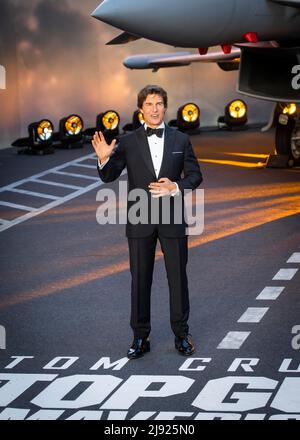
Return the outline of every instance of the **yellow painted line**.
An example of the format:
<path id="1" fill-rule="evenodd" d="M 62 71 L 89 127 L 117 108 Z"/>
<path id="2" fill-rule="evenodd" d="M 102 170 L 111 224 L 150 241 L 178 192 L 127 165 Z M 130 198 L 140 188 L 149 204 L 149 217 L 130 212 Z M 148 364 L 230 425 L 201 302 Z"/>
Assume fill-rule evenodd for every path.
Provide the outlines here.
<path id="1" fill-rule="evenodd" d="M 235 156 L 254 158 L 261 158 L 265 159 L 268 158 L 269 154 L 261 154 L 243 153 L 238 153 L 226 152 L 222 154 L 228 155 Z"/>
<path id="2" fill-rule="evenodd" d="M 235 166 L 247 168 L 261 168 L 265 167 L 265 163 L 260 162 L 256 163 L 247 162 L 237 161 L 223 160 L 203 159 L 198 159 L 199 162 L 210 163 L 218 164 L 223 165 Z"/>

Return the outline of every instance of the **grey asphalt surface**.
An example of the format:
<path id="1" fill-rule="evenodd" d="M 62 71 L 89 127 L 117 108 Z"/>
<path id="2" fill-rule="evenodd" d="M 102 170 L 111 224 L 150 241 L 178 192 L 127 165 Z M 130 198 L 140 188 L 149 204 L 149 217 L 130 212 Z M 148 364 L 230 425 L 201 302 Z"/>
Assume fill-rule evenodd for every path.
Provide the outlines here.
<path id="1" fill-rule="evenodd" d="M 282 397 L 286 410 L 277 409 L 272 403 L 285 378 L 300 378 L 300 350 L 292 347 L 292 328 L 300 323 L 300 263 L 286 263 L 293 253 L 300 253 L 300 168 L 284 169 L 271 169 L 255 166 L 262 158 L 254 155 L 273 153 L 274 133 L 262 133 L 257 130 L 238 132 L 220 132 L 204 133 L 191 138 L 204 178 L 203 185 L 205 200 L 205 225 L 203 235 L 189 237 L 189 259 L 188 270 L 191 308 L 190 329 L 197 351 L 192 366 L 207 365 L 204 371 L 178 370 L 186 360 L 174 350 L 174 339 L 169 323 L 168 289 L 164 264 L 158 247 L 153 281 L 151 351 L 139 360 L 130 361 L 119 370 L 107 369 L 90 370 L 101 357 L 108 357 L 112 363 L 124 357 L 133 338 L 129 324 L 130 304 L 130 275 L 124 225 L 100 225 L 96 222 L 97 188 L 0 233 L 1 252 L 0 323 L 6 329 L 6 349 L 0 349 L 0 374 L 58 374 L 60 378 L 75 375 L 112 375 L 126 381 L 132 376 L 176 376 L 182 376 L 195 380 L 186 392 L 166 397 L 140 397 L 127 410 L 126 419 L 132 418 L 141 411 L 148 411 L 153 420 L 162 412 L 182 412 L 177 417 L 184 420 L 195 419 L 199 413 L 226 413 L 228 417 L 236 412 L 243 419 L 248 414 L 265 414 L 264 418 L 291 413 L 300 416 L 299 394 L 291 403 L 288 397 Z M 272 389 L 256 384 L 251 391 L 257 395 L 252 409 L 241 410 L 222 406 L 216 397 L 207 396 L 209 410 L 205 410 L 191 404 L 210 380 L 231 377 L 263 377 L 276 381 Z M 3 186 L 93 152 L 91 145 L 85 145 L 82 150 L 58 150 L 53 156 L 19 156 L 14 149 L 0 150 L 0 178 Z M 48 384 L 39 382 L 1 408 L 30 408 L 29 417 L 41 408 L 31 402 Z M 217 348 L 228 332 L 251 332 L 239 349 L 223 349 Z M 268 307 L 267 312 L 258 323 L 238 323 L 239 318 L 250 307 Z M 245 371 L 240 367 L 235 371 L 227 371 L 236 358 L 259 358 L 253 372 Z M 68 369 L 43 369 L 51 360 L 60 357 L 79 357 Z M 276 300 L 255 300 L 266 286 L 281 286 L 285 288 Z M 250 395 L 245 383 L 236 385 L 223 396 L 223 403 L 236 403 L 233 392 Z M 272 280 L 281 268 L 299 269 L 291 280 Z M 11 368 L 5 368 L 14 360 L 13 356 L 34 356 Z M 291 359 L 290 372 L 278 371 L 284 359 Z M 257 404 L 261 392 L 270 392 L 266 405 Z M 79 386 L 65 399 L 75 399 L 85 390 Z M 102 419 L 118 417 L 109 413 L 117 408 L 103 409 Z M 62 420 L 78 411 L 67 405 Z M 78 409 L 100 411 L 101 403 L 97 404 Z M 161 384 L 151 384 L 148 390 L 161 390 Z M 101 187 L 117 189 L 118 181 Z M 97 177 L 96 160 L 94 169 L 86 172 Z M 134 378 L 129 393 L 137 387 Z M 118 410 L 124 411 L 122 398 Z M 197 358 L 212 359 L 204 363 Z M 293 387 L 300 390 L 299 381 Z"/>

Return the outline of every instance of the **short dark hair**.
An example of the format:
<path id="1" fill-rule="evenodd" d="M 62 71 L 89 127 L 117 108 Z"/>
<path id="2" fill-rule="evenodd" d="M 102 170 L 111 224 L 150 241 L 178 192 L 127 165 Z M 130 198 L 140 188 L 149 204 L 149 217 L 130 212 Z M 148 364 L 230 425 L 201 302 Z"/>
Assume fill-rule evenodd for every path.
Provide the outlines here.
<path id="1" fill-rule="evenodd" d="M 160 95 L 163 99 L 164 105 L 166 109 L 168 106 L 168 98 L 167 93 L 162 87 L 155 85 L 147 85 L 138 93 L 137 104 L 138 108 L 141 109 L 145 100 L 146 100 L 147 96 L 155 94 Z"/>

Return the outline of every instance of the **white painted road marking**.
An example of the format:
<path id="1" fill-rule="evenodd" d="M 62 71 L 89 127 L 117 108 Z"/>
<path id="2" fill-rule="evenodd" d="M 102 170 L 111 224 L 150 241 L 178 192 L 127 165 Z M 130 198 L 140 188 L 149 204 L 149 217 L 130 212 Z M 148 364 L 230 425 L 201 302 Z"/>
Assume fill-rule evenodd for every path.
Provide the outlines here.
<path id="1" fill-rule="evenodd" d="M 55 200 L 59 197 L 56 196 L 43 193 L 36 192 L 27 190 L 19 189 L 15 188 L 10 190 L 11 192 L 15 192 L 17 193 L 30 195 L 38 197 L 51 199 L 53 200 Z"/>
<path id="2" fill-rule="evenodd" d="M 266 286 L 256 298 L 256 300 L 276 300 L 285 288 L 286 287 L 276 286 Z"/>
<path id="3" fill-rule="evenodd" d="M 273 278 L 273 280 L 291 280 L 294 276 L 298 270 L 299 269 L 280 269 L 277 273 Z"/>
<path id="4" fill-rule="evenodd" d="M 17 204 L 9 202 L 4 201 L 0 201 L 0 205 L 3 206 L 10 207 L 16 209 L 28 211 L 32 211 L 31 212 L 35 210 L 35 208 L 19 204 Z"/>
<path id="5" fill-rule="evenodd" d="M 268 307 L 249 307 L 239 319 L 237 322 L 240 323 L 256 323 L 260 322 L 260 321 L 269 309 Z"/>
<path id="6" fill-rule="evenodd" d="M 100 179 L 97 177 L 95 177 L 84 175 L 79 174 L 75 173 L 66 172 L 58 171 L 53 171 L 53 174 L 56 174 L 66 176 L 74 177 L 78 178 L 82 178 L 90 180 L 98 181 Z"/>
<path id="7" fill-rule="evenodd" d="M 288 258 L 287 263 L 300 263 L 300 253 L 298 252 L 294 253 L 293 253 L 289 259 Z"/>
<path id="8" fill-rule="evenodd" d="M 61 170 L 71 166 L 82 166 L 83 168 L 92 167 L 96 170 L 96 161 L 95 166 L 82 164 L 83 161 L 89 159 L 96 159 L 96 154 L 93 153 L 47 170 L 32 176 L 18 181 L 1 188 L 0 187 L 0 192 L 22 193 L 35 197 L 42 197 L 46 199 L 52 199 L 52 201 L 38 208 L 22 205 L 17 203 L 13 203 L 0 200 L 0 205 L 9 207 L 13 209 L 18 209 L 28 211 L 26 214 L 22 214 L 12 220 L 0 219 L 0 232 L 1 232 L 42 213 L 52 208 L 60 205 L 89 191 L 102 185 L 104 183 L 97 177 L 95 177 L 73 173 L 68 173 Z M 50 185 L 58 187 L 67 188 L 74 191 L 65 196 L 57 196 L 46 193 L 29 191 L 18 188 L 22 185 L 29 182 L 34 182 L 43 185 Z M 94 182 L 85 186 L 78 186 L 47 180 L 51 174 L 55 176 L 57 174 L 85 179 L 92 180 Z"/>
<path id="9" fill-rule="evenodd" d="M 31 181 L 38 183 L 40 183 L 54 186 L 67 188 L 70 189 L 78 190 L 82 188 L 82 187 L 79 186 L 62 183 L 52 182 L 54 181 L 43 180 L 35 178 L 32 178 Z"/>
<path id="10" fill-rule="evenodd" d="M 232 331 L 227 333 L 227 334 L 217 347 L 219 349 L 239 349 L 244 342 L 250 334 L 252 332 Z"/>

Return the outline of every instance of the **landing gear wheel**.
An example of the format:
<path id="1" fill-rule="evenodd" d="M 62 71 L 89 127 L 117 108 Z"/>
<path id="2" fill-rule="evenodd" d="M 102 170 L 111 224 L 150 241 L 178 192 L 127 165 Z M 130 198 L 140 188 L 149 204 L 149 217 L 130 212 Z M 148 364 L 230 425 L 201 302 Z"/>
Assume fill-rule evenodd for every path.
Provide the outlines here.
<path id="1" fill-rule="evenodd" d="M 277 122 L 276 131 L 276 153 L 283 155 L 288 155 L 289 159 L 288 166 L 291 167 L 297 164 L 300 164 L 300 118 L 299 115 L 296 119 L 292 118 L 289 118 L 286 125 L 283 125 Z"/>

